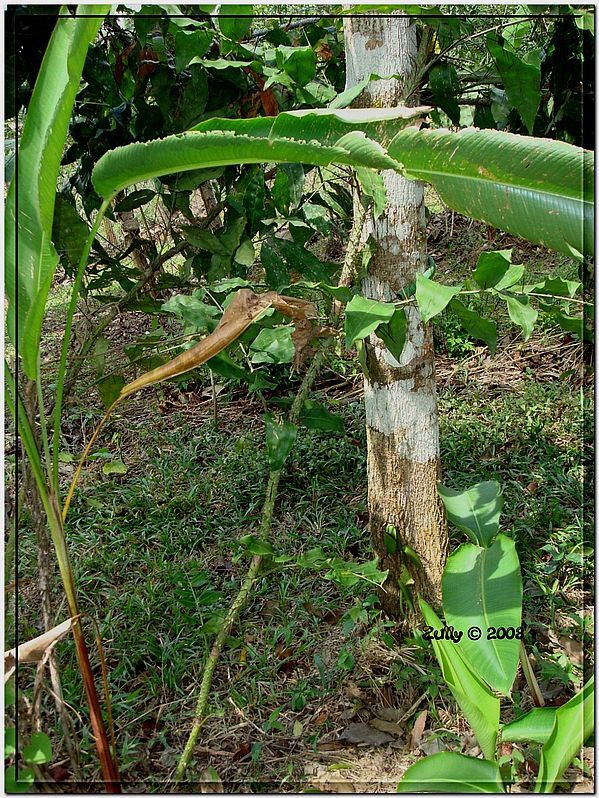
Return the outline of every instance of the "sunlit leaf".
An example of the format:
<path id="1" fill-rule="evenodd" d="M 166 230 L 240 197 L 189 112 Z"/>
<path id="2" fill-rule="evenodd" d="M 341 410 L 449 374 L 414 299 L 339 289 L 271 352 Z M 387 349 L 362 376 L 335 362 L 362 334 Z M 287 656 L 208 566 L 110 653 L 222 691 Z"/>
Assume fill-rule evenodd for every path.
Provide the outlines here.
<path id="1" fill-rule="evenodd" d="M 519 561 L 514 541 L 500 533 L 491 547 L 483 548 L 469 543 L 461 545 L 448 559 L 442 578 L 444 612 L 447 623 L 464 634 L 457 646 L 472 669 L 495 690 L 509 696 L 514 681 L 518 665 L 520 642 L 513 631 L 511 640 L 505 630 L 520 627 L 522 610 L 522 584 Z M 471 639 L 467 633 L 472 626 L 482 631 L 479 639 Z M 494 628 L 496 636 L 487 631 Z M 503 628 L 503 633 L 496 631 Z"/>
<path id="2" fill-rule="evenodd" d="M 426 757 L 411 765 L 403 776 L 397 788 L 398 793 L 503 793 L 504 789 L 498 765 L 494 762 L 452 752 L 441 752 Z"/>

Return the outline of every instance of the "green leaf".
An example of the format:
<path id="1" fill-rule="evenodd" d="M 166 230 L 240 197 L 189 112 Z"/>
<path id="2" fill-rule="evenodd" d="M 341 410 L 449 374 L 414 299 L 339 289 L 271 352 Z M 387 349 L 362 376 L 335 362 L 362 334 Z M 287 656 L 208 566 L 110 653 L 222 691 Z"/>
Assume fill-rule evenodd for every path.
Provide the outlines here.
<path id="1" fill-rule="evenodd" d="M 7 318 L 8 330 L 12 341 L 16 343 L 16 329 L 18 325 L 19 352 L 25 374 L 32 379 L 36 378 L 39 343 L 46 302 L 58 258 L 51 241 L 58 173 L 72 110 L 89 44 L 96 36 L 104 15 L 110 10 L 110 5 L 99 5 L 94 8 L 95 18 L 84 17 L 86 6 L 79 7 L 77 16 L 70 16 L 65 9 L 53 32 L 42 62 L 19 139 L 18 176 L 19 195 L 17 216 L 16 180 L 11 181 L 8 193 L 5 216 L 6 245 L 5 252 L 5 289 L 9 305 Z M 18 225 L 18 301 L 16 296 L 15 220 Z"/>
<path id="2" fill-rule="evenodd" d="M 578 317 L 566 315 L 557 307 L 553 304 L 539 301 L 539 306 L 541 310 L 549 316 L 564 330 L 586 340 L 593 341 L 593 332 L 589 327 L 585 326 L 583 317 Z"/>
<path id="3" fill-rule="evenodd" d="M 496 35 L 490 34 L 487 39 L 487 46 L 502 79 L 508 99 L 512 106 L 516 108 L 528 130 L 532 134 L 536 117 L 540 102 L 540 86 L 541 74 L 539 66 L 527 63 L 521 59 L 514 53 L 506 49 L 499 44 Z"/>
<path id="4" fill-rule="evenodd" d="M 494 286 L 494 290 L 499 291 L 508 289 L 521 282 L 524 272 L 524 265 L 510 265 L 506 272 Z"/>
<path id="5" fill-rule="evenodd" d="M 320 205 L 311 203 L 302 203 L 302 212 L 307 223 L 313 228 L 324 235 L 330 235 L 329 213 L 327 209 Z"/>
<path id="6" fill-rule="evenodd" d="M 428 74 L 429 81 L 429 85 L 433 95 L 433 100 L 448 116 L 455 125 L 460 125 L 460 109 L 455 95 L 460 91 L 460 85 L 455 67 L 445 63 L 440 63 L 431 67 Z"/>
<path id="7" fill-rule="evenodd" d="M 310 400 L 306 400 L 303 405 L 299 420 L 303 425 L 309 429 L 342 433 L 344 432 L 344 422 L 342 417 L 332 413 L 322 406 Z"/>
<path id="8" fill-rule="evenodd" d="M 122 375 L 113 374 L 105 377 L 97 382 L 96 384 L 100 397 L 105 408 L 109 408 L 119 395 L 126 382 Z"/>
<path id="9" fill-rule="evenodd" d="M 128 468 L 121 459 L 113 460 L 104 464 L 102 469 L 104 474 L 109 475 L 113 474 L 120 475 L 127 474 Z"/>
<path id="10" fill-rule="evenodd" d="M 31 768 L 27 768 L 17 769 L 16 765 L 12 765 L 5 770 L 5 789 L 7 794 L 22 793 L 27 791 L 33 786 L 35 778 Z"/>
<path id="11" fill-rule="evenodd" d="M 389 351 L 399 364 L 402 352 L 405 344 L 407 327 L 407 317 L 403 308 L 397 308 L 388 323 L 380 324 L 375 331 L 376 335 L 382 340 Z"/>
<path id="12" fill-rule="evenodd" d="M 439 484 L 438 491 L 443 502 L 448 519 L 459 529 L 465 533 L 472 542 L 484 547 L 488 547 L 499 530 L 499 520 L 503 504 L 500 484 L 496 481 L 484 481 L 462 492 Z"/>
<path id="13" fill-rule="evenodd" d="M 292 339 L 292 330 L 290 326 L 262 329 L 258 334 L 250 346 L 250 349 L 253 353 L 251 360 L 252 363 L 290 363 L 293 359 L 295 352 L 295 348 Z"/>
<path id="14" fill-rule="evenodd" d="M 485 758 L 494 760 L 499 724 L 499 715 L 500 703 L 485 684 L 471 669 L 462 656 L 456 645 L 452 641 L 432 639 L 432 644 L 444 678 L 473 731 Z M 443 625 L 430 606 L 424 600 L 418 599 L 425 622 L 435 630 L 443 629 Z"/>
<path id="15" fill-rule="evenodd" d="M 421 130 L 407 129 L 399 133 L 388 147 L 388 154 L 404 165 L 408 177 L 423 180 L 434 185 L 444 202 L 457 212 L 571 256 L 571 247 L 585 254 L 592 255 L 594 244 L 593 201 L 593 154 L 563 142 L 520 136 L 492 130 L 463 130 L 456 133 L 440 130 Z"/>
<path id="16" fill-rule="evenodd" d="M 291 211 L 299 205 L 303 193 L 304 179 L 304 169 L 300 163 L 289 164 L 284 163 L 279 165 L 271 191 L 271 195 L 276 208 L 284 215 L 288 215 Z"/>
<path id="17" fill-rule="evenodd" d="M 370 75 L 355 85 L 346 89 L 340 93 L 330 102 L 328 107 L 331 109 L 341 109 L 351 105 L 356 98 L 362 93 L 370 81 L 379 76 Z"/>
<path id="18" fill-rule="evenodd" d="M 330 283 L 334 274 L 338 269 L 337 264 L 322 261 L 308 250 L 294 242 L 282 239 L 276 239 L 275 244 L 278 252 L 281 256 L 288 270 L 292 270 L 317 282 Z"/>
<path id="19" fill-rule="evenodd" d="M 431 319 L 442 311 L 456 294 L 461 290 L 461 286 L 446 286 L 431 280 L 419 273 L 416 277 L 416 287 L 415 294 L 423 323 L 427 323 Z"/>
<path id="20" fill-rule="evenodd" d="M 147 142 L 139 142 L 107 152 L 99 159 L 92 173 L 92 183 L 100 196 L 109 198 L 133 183 L 175 173 L 227 165 L 271 162 L 304 163 L 325 166 L 333 162 L 378 169 L 399 168 L 399 164 L 387 155 L 376 141 L 385 142 L 422 113 L 415 109 L 396 108 L 392 109 L 364 109 L 333 111 L 326 109 L 281 113 L 275 117 L 258 117 L 254 119 L 211 119 L 197 125 L 191 131 Z"/>
<path id="21" fill-rule="evenodd" d="M 581 283 L 577 281 L 567 280 L 558 277 L 556 278 L 548 278 L 543 281 L 532 286 L 531 290 L 535 292 L 549 294 L 560 297 L 573 297 L 580 291 Z"/>
<path id="22" fill-rule="evenodd" d="M 177 119 L 177 129 L 184 130 L 188 128 L 196 122 L 203 114 L 209 97 L 208 78 L 207 72 L 201 64 L 194 63 L 189 65 L 186 71 L 190 73 L 190 77 L 185 84 L 179 105 L 179 111 Z"/>
<path id="23" fill-rule="evenodd" d="M 381 173 L 372 169 L 358 168 L 355 172 L 363 192 L 367 196 L 371 197 L 374 203 L 373 214 L 375 220 L 379 218 L 385 209 L 387 202 L 387 193 L 383 177 Z"/>
<path id="24" fill-rule="evenodd" d="M 395 313 L 395 306 L 389 303 L 383 303 L 360 296 L 353 296 L 351 300 L 347 305 L 345 311 L 345 326 L 346 346 L 351 347 L 354 342 L 366 338 L 382 323 L 390 322 Z"/>
<path id="25" fill-rule="evenodd" d="M 156 192 L 150 189 L 140 189 L 129 194 L 116 204 L 114 208 L 115 212 L 126 212 L 131 211 L 144 205 L 151 201 L 156 196 Z"/>
<path id="26" fill-rule="evenodd" d="M 52 746 L 49 738 L 44 732 L 34 732 L 31 736 L 29 743 L 24 747 L 22 752 L 23 758 L 28 764 L 40 765 L 51 761 L 52 757 Z"/>
<path id="27" fill-rule="evenodd" d="M 503 726 L 501 733 L 501 738 L 502 742 L 536 742 L 543 744 L 548 740 L 551 735 L 555 718 L 556 708 L 552 707 L 543 707 L 539 708 L 535 708 L 516 720 Z"/>
<path id="28" fill-rule="evenodd" d="M 541 750 L 540 764 L 538 777 L 535 787 L 535 792 L 550 793 L 554 791 L 554 786 L 594 729 L 594 677 L 591 677 L 582 690 L 566 703 L 556 710 L 553 729 L 549 738 Z"/>
<path id="29" fill-rule="evenodd" d="M 262 246 L 260 254 L 261 263 L 265 271 L 265 279 L 268 287 L 278 291 L 283 287 L 288 285 L 290 281 L 289 271 L 287 270 L 285 262 L 279 253 L 271 246 L 269 246 L 269 242 L 265 242 Z"/>
<path id="30" fill-rule="evenodd" d="M 180 30 L 175 34 L 175 68 L 177 72 L 180 72 L 188 66 L 194 58 L 202 58 L 211 44 L 213 39 L 213 32 L 203 28 L 190 31 Z"/>
<path id="31" fill-rule="evenodd" d="M 16 731 L 15 727 L 6 727 L 5 730 L 4 753 L 4 757 L 7 758 L 15 754 L 16 750 Z"/>
<path id="32" fill-rule="evenodd" d="M 305 86 L 315 77 L 316 71 L 316 59 L 314 50 L 310 47 L 293 47 L 279 46 L 276 51 L 277 65 L 287 74 L 300 86 Z"/>
<path id="33" fill-rule="evenodd" d="M 510 694 L 518 665 L 520 642 L 515 636 L 511 639 L 487 639 L 489 628 L 515 629 L 521 624 L 522 604 L 522 585 L 519 561 L 514 541 L 499 533 L 494 544 L 486 549 L 469 543 L 461 545 L 448 559 L 442 578 L 444 612 L 447 623 L 464 632 L 463 637 L 457 645 L 472 668 L 488 684 L 495 690 L 505 695 Z M 476 626 L 482 633 L 480 639 L 471 640 L 466 630 Z"/>
<path id="34" fill-rule="evenodd" d="M 485 343 L 494 356 L 497 344 L 497 326 L 495 322 L 483 318 L 476 312 L 468 308 L 458 298 L 453 298 L 450 302 L 448 308 L 458 319 L 470 336 Z"/>
<path id="35" fill-rule="evenodd" d="M 202 301 L 203 291 L 196 291 L 191 295 L 175 295 L 161 306 L 163 310 L 176 315 L 183 321 L 187 329 L 198 333 L 205 332 L 212 332 L 217 325 L 217 321 L 216 317 L 220 315 L 219 309 L 212 305 L 208 305 Z"/>
<path id="36" fill-rule="evenodd" d="M 483 290 L 494 286 L 501 280 L 508 270 L 511 262 L 512 249 L 498 251 L 482 252 L 478 259 L 476 268 L 473 274 L 474 279 Z"/>
<path id="37" fill-rule="evenodd" d="M 529 304 L 528 298 L 520 298 L 505 296 L 509 317 L 513 322 L 522 328 L 524 341 L 528 340 L 533 330 L 536 321 L 538 317 L 538 311 Z"/>
<path id="38" fill-rule="evenodd" d="M 245 37 L 247 33 L 251 30 L 253 20 L 252 16 L 253 10 L 253 6 L 235 5 L 221 5 L 218 19 L 218 23 L 221 33 L 228 38 L 234 41 L 238 41 Z M 227 17 L 222 16 L 223 12 Z"/>
<path id="39" fill-rule="evenodd" d="M 56 199 L 52 232 L 52 240 L 58 254 L 63 254 L 72 266 L 77 266 L 90 231 L 88 226 L 71 203 L 58 192 Z"/>
<path id="40" fill-rule="evenodd" d="M 294 444 L 297 434 L 297 427 L 288 421 L 284 421 L 279 424 L 271 414 L 265 414 L 265 419 L 266 439 L 269 467 L 272 472 L 279 471 L 282 467 Z"/>
<path id="41" fill-rule="evenodd" d="M 504 789 L 499 768 L 496 763 L 452 752 L 441 752 L 423 758 L 408 768 L 397 787 L 398 793 L 503 793 Z"/>
<path id="42" fill-rule="evenodd" d="M 265 556 L 272 554 L 273 550 L 272 544 L 267 541 L 258 538 L 252 535 L 246 535 L 240 538 L 240 542 L 248 551 L 250 553 L 254 555 Z"/>

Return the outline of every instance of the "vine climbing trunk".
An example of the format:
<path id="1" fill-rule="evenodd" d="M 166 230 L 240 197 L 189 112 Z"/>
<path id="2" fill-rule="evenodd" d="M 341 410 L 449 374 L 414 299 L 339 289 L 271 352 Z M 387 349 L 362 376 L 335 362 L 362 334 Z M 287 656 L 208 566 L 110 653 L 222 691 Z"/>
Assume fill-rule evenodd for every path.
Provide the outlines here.
<path id="1" fill-rule="evenodd" d="M 422 323 L 416 306 L 407 306 L 407 335 L 400 361 L 396 360 L 373 333 L 366 342 L 365 400 L 368 455 L 368 495 L 371 536 L 383 569 L 390 571 L 381 596 L 383 610 L 409 624 L 414 612 L 409 598 L 415 592 L 436 604 L 440 601 L 441 577 L 448 546 L 447 530 L 436 488 L 440 474 L 438 421 L 432 329 Z M 387 194 L 386 210 L 375 220 L 370 214 L 364 224 L 363 240 L 370 238 L 375 250 L 361 284 L 364 297 L 387 302 L 403 298 L 401 294 L 427 266 L 423 185 L 406 179 L 392 171 L 382 172 Z M 347 89 L 370 75 L 394 75 L 393 79 L 371 81 L 353 105 L 357 107 L 396 107 L 410 91 L 410 104 L 417 104 L 419 99 L 412 86 L 418 55 L 416 28 L 408 17 L 395 16 L 382 18 L 365 16 L 344 19 L 347 77 Z"/>

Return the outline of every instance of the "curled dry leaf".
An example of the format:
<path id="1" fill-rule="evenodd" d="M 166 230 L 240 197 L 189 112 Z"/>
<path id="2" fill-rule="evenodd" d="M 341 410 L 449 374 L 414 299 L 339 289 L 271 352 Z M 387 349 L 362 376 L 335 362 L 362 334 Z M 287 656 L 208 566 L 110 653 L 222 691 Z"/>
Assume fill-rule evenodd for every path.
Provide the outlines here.
<path id="1" fill-rule="evenodd" d="M 18 648 L 6 651 L 4 655 L 5 671 L 4 682 L 8 681 L 15 669 L 16 661 L 20 663 L 36 663 L 40 661 L 45 651 L 70 629 L 72 624 L 72 619 L 69 619 L 61 624 L 51 629 L 39 636 L 18 646 Z"/>
<path id="2" fill-rule="evenodd" d="M 299 362 L 302 350 L 311 338 L 324 334 L 325 328 L 320 327 L 314 323 L 318 316 L 316 307 L 309 301 L 293 297 L 282 296 L 274 292 L 257 294 L 246 287 L 238 290 L 225 312 L 215 330 L 193 347 L 163 365 L 144 374 L 121 389 L 117 402 L 145 387 L 182 374 L 205 363 L 214 356 L 218 354 L 234 341 L 271 306 L 292 319 L 296 328 L 292 338 L 296 347 L 295 359 Z"/>

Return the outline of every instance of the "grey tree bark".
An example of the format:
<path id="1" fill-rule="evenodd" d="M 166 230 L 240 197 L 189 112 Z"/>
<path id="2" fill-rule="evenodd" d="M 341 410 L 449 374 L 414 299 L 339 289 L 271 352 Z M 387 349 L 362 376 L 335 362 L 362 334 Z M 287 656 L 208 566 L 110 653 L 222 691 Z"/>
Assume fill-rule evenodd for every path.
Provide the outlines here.
<path id="1" fill-rule="evenodd" d="M 364 383 L 368 452 L 368 496 L 371 534 L 381 567 L 390 571 L 381 596 L 382 606 L 389 615 L 410 621 L 411 613 L 400 588 L 407 575 L 413 580 L 408 589 L 437 604 L 440 600 L 442 572 L 448 548 L 447 528 L 436 487 L 440 475 L 438 418 L 432 333 L 430 325 L 423 325 L 417 307 L 407 306 L 407 340 L 399 363 L 373 333 L 366 343 L 367 376 Z M 371 215 L 366 221 L 363 237 L 373 236 L 377 247 L 361 285 L 363 296 L 382 301 L 401 299 L 400 291 L 414 281 L 417 273 L 425 270 L 427 262 L 423 185 L 390 171 L 383 174 L 388 200 L 385 212 L 375 221 Z M 345 86 L 350 87 L 371 74 L 396 75 L 396 79 L 372 81 L 354 105 L 361 107 L 396 107 L 413 88 L 411 84 L 418 57 L 416 26 L 406 17 L 375 18 L 366 16 L 344 20 L 347 77 Z M 389 524 L 395 528 L 397 549 L 392 555 L 384 534 Z M 406 545 L 420 557 L 421 567 L 405 554 Z M 411 92 L 409 105 L 418 105 L 417 92 Z"/>

